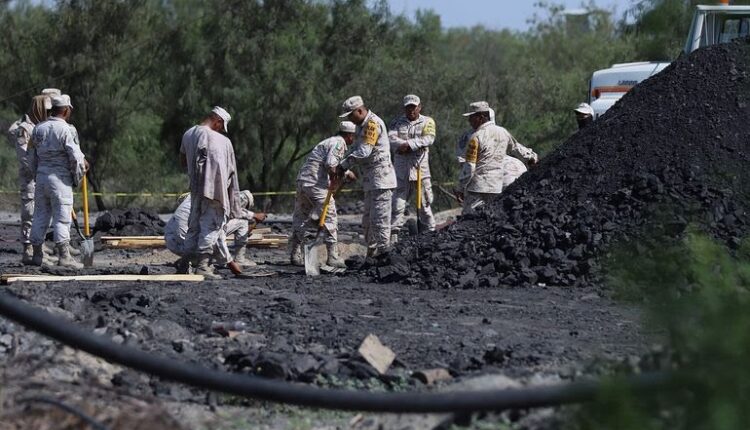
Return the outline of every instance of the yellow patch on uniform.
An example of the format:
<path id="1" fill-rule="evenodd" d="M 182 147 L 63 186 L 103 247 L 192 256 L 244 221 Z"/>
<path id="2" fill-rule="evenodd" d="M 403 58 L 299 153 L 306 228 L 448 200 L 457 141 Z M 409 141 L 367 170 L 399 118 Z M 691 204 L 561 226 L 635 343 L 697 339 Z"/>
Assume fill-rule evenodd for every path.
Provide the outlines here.
<path id="1" fill-rule="evenodd" d="M 436 126 L 435 122 L 431 117 L 427 122 L 422 132 L 423 137 L 424 136 L 435 136 L 436 134 Z"/>
<path id="2" fill-rule="evenodd" d="M 476 138 L 472 138 L 468 144 L 466 151 L 465 158 L 467 162 L 476 163 L 478 158 L 479 146 L 478 140 Z"/>
<path id="3" fill-rule="evenodd" d="M 379 130 L 378 124 L 374 120 L 370 120 L 367 124 L 364 131 L 364 141 L 369 145 L 376 145 L 380 135 Z"/>

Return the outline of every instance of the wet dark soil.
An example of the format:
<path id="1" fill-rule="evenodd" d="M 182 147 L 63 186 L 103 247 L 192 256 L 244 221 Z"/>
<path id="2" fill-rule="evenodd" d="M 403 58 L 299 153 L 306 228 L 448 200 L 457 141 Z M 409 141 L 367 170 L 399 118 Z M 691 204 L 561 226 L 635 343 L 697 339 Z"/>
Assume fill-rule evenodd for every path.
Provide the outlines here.
<path id="1" fill-rule="evenodd" d="M 572 290 L 553 287 L 467 291 L 421 290 L 399 284 L 372 284 L 345 277 L 306 278 L 301 269 L 283 265 L 284 250 L 263 250 L 250 253 L 261 265 L 249 273 L 276 275 L 237 280 L 223 269 L 224 280 L 198 283 L 21 283 L 8 285 L 7 290 L 38 306 L 54 309 L 85 327 L 123 343 L 166 356 L 229 371 L 295 381 L 329 384 L 379 385 L 418 388 L 420 384 L 409 374 L 428 368 L 445 367 L 456 377 L 498 372 L 518 379 L 540 374 L 570 377 L 595 357 L 621 358 L 642 353 L 646 343 L 636 310 L 618 305 L 594 288 Z M 206 393 L 163 381 L 127 369 L 113 374 L 108 383 L 125 391 L 179 401 L 206 403 Z M 83 270 L 87 273 L 131 273 L 143 264 L 150 273 L 173 273 L 167 262 L 173 258 L 168 252 L 97 250 L 97 268 Z M 396 362 L 386 375 L 380 375 L 355 354 L 360 342 L 372 332 L 397 354 Z M 32 347 L 27 332 L 5 320 L 0 325 L 0 337 L 10 334 L 8 347 L 0 345 L 0 358 L 6 359 Z M 8 252 L 18 246 L 4 243 L 0 258 L 7 272 L 28 271 L 18 264 L 19 254 Z M 214 322 L 232 323 L 242 321 L 241 331 L 228 336 L 226 330 L 212 330 Z M 109 268 L 101 265 L 114 261 L 118 263 Z M 70 274 L 57 268 L 53 273 Z"/>

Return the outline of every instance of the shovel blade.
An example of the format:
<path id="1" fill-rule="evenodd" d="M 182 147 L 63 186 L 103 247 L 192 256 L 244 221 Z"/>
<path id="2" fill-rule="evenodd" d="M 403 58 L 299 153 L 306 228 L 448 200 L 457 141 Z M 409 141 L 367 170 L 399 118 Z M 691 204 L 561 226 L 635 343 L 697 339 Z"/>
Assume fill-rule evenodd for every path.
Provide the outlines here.
<path id="1" fill-rule="evenodd" d="M 305 272 L 307 276 L 320 276 L 320 252 L 323 243 L 319 240 L 315 240 L 309 244 L 304 245 L 304 250 Z"/>
<path id="2" fill-rule="evenodd" d="M 94 243 L 93 239 L 84 239 L 81 243 L 81 256 L 82 262 L 85 267 L 93 267 L 94 251 Z"/>

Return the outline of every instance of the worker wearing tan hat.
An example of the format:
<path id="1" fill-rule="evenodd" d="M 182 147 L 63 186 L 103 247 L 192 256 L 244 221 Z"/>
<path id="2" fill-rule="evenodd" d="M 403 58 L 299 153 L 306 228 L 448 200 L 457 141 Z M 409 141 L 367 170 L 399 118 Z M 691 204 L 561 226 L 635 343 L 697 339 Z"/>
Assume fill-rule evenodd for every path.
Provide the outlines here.
<path id="1" fill-rule="evenodd" d="M 420 223 L 424 224 L 428 231 L 435 231 L 435 221 L 431 206 L 433 199 L 429 161 L 429 147 L 433 145 L 436 135 L 436 125 L 434 119 L 421 114 L 422 106 L 420 98 L 416 95 L 406 95 L 403 100 L 404 114 L 393 120 L 389 127 L 389 138 L 393 155 L 393 162 L 397 179 L 397 187 L 393 195 L 392 208 L 392 242 L 397 240 L 398 235 L 405 223 L 404 215 L 407 202 L 417 191 L 418 170 L 421 170 L 421 180 L 422 204 L 417 214 Z"/>
<path id="2" fill-rule="evenodd" d="M 47 95 L 43 94 L 32 98 L 31 106 L 24 116 L 12 124 L 8 131 L 9 142 L 15 147 L 18 164 L 18 182 L 21 201 L 21 241 L 23 246 L 22 257 L 22 263 L 26 265 L 32 264 L 33 250 L 30 239 L 31 229 L 34 211 L 35 179 L 32 170 L 29 145 L 34 127 L 48 118 L 48 112 L 52 107 L 51 100 Z"/>
<path id="3" fill-rule="evenodd" d="M 69 244 L 70 236 L 71 213 L 73 206 L 73 187 L 77 187 L 88 167 L 86 160 L 74 138 L 68 123 L 73 107 L 69 96 L 64 94 L 51 98 L 51 115 L 48 119 L 35 127 L 32 135 L 31 164 L 36 183 L 34 205 L 35 209 L 30 238 L 33 249 L 32 264 L 39 266 L 43 265 L 43 252 L 42 247 L 51 219 L 53 224 L 53 236 L 59 258 L 58 265 L 74 268 L 83 267 L 71 257 Z"/>
<path id="4" fill-rule="evenodd" d="M 383 121 L 374 113 L 367 108 L 360 96 L 354 96 L 347 99 L 342 106 L 343 113 L 339 117 L 345 117 L 357 126 L 352 149 L 339 165 L 339 176 L 355 164 L 361 166 L 361 173 L 364 192 L 364 201 L 365 205 L 362 223 L 368 248 L 368 256 L 373 257 L 388 252 L 390 247 L 392 196 L 392 192 L 397 186 L 396 174 L 391 161 L 390 143 L 387 129 Z"/>
<path id="5" fill-rule="evenodd" d="M 520 144 L 505 128 L 498 126 L 490 120 L 490 107 L 486 101 L 471 103 L 469 112 L 464 114 L 475 131 L 467 144 L 463 166 L 459 176 L 459 187 L 456 193 L 457 198 L 463 201 L 463 214 L 471 214 L 480 206 L 494 200 L 503 190 L 503 184 L 505 173 L 503 166 L 504 156 L 511 155 L 523 160 L 530 164 L 537 163 L 537 154 L 532 150 Z"/>
<path id="6" fill-rule="evenodd" d="M 323 209 L 328 190 L 331 186 L 331 177 L 336 177 L 336 171 L 348 148 L 354 140 L 356 129 L 355 124 L 349 121 L 342 121 L 339 126 L 338 134 L 320 142 L 313 148 L 299 172 L 297 178 L 295 203 L 292 224 L 293 232 L 289 243 L 291 264 L 299 266 L 304 266 L 301 247 L 307 227 L 314 221 L 316 225 Z M 337 243 L 337 212 L 335 202 L 335 197 L 331 196 L 325 221 L 325 240 L 328 254 L 327 264 L 333 267 L 346 268 L 344 261 L 339 257 Z M 350 181 L 357 178 L 351 171 L 345 171 L 346 179 Z"/>
<path id="7" fill-rule="evenodd" d="M 574 110 L 575 115 L 579 130 L 587 127 L 593 123 L 594 119 L 594 110 L 589 104 L 585 103 L 580 103 Z"/>
<path id="8" fill-rule="evenodd" d="M 191 208 L 185 242 L 185 251 L 191 264 L 196 268 L 196 273 L 211 279 L 221 279 L 210 266 L 210 260 L 223 227 L 228 219 L 241 216 L 240 198 L 235 155 L 232 142 L 220 132 L 227 132 L 231 117 L 225 109 L 215 106 L 202 123 L 187 130 L 183 136 L 180 151 L 182 164 L 187 168 L 190 183 L 191 199 Z"/>

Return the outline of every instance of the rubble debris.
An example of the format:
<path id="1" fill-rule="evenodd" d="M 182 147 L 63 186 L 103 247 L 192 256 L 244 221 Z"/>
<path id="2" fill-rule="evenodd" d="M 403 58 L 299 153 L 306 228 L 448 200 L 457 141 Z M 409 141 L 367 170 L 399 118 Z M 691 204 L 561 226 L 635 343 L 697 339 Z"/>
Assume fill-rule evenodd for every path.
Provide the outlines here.
<path id="1" fill-rule="evenodd" d="M 393 362 L 396 356 L 392 350 L 381 343 L 378 337 L 373 334 L 369 334 L 363 341 L 358 350 L 359 354 L 374 368 L 382 375 L 386 373 Z"/>
<path id="2" fill-rule="evenodd" d="M 114 209 L 103 213 L 98 216 L 94 225 L 95 232 L 111 235 L 124 236 L 162 236 L 164 233 L 165 222 L 161 220 L 158 214 L 153 211 L 141 208 L 130 208 L 128 209 Z"/>

